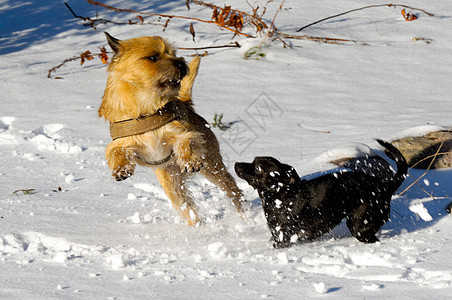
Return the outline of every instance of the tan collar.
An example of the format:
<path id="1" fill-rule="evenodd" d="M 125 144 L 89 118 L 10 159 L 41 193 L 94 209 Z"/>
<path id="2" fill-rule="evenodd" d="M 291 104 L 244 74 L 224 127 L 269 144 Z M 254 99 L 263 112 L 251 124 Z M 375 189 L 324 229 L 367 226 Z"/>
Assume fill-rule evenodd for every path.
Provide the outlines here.
<path id="1" fill-rule="evenodd" d="M 137 118 L 124 120 L 116 122 L 110 124 L 110 133 L 112 140 L 142 134 L 151 131 L 156 130 L 169 123 L 180 119 L 185 120 L 188 118 L 188 109 L 187 104 L 180 100 L 176 100 L 168 103 L 157 111 L 157 112 L 151 115 L 141 116 Z"/>

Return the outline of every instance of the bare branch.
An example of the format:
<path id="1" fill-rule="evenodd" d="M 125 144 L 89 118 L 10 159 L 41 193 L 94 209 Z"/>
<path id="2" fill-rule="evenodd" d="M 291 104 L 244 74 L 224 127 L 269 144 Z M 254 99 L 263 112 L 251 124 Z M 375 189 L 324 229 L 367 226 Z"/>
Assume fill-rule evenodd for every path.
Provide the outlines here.
<path id="1" fill-rule="evenodd" d="M 84 17 L 77 15 L 69 5 L 66 1 L 65 5 L 74 17 L 82 20 L 86 22 L 88 22 L 83 25 L 88 26 L 95 28 L 97 24 L 104 24 L 111 23 L 117 25 L 126 25 L 139 24 L 139 22 L 132 22 L 130 19 L 128 23 L 124 22 L 117 22 L 105 19 L 100 18 L 92 19 L 88 17 Z M 141 21 L 141 23 L 143 23 L 143 19 L 139 16 L 137 16 Z"/>
<path id="2" fill-rule="evenodd" d="M 259 4 L 255 8 L 248 3 L 252 9 L 252 14 L 242 11 L 234 9 L 229 6 L 220 7 L 211 3 L 206 3 L 201 0 L 186 0 L 186 5 L 189 10 L 191 3 L 209 8 L 214 11 L 210 20 L 205 20 L 197 18 L 184 16 L 142 12 L 130 9 L 125 9 L 105 4 L 99 1 L 91 0 L 86 0 L 89 4 L 107 9 L 116 12 L 120 12 L 136 14 L 139 21 L 134 22 L 122 23 L 100 18 L 93 19 L 77 15 L 73 10 L 66 2 L 64 3 L 73 16 L 86 22 L 84 25 L 95 28 L 96 24 L 103 24 L 110 23 L 120 25 L 144 24 L 142 15 L 158 17 L 161 23 L 153 24 L 149 22 L 145 24 L 159 25 L 163 26 L 163 31 L 165 31 L 171 19 L 181 19 L 191 21 L 190 26 L 190 32 L 194 41 L 195 35 L 194 25 L 193 22 L 199 22 L 218 25 L 221 28 L 228 30 L 234 33 L 234 37 L 240 35 L 252 38 L 257 37 L 241 32 L 244 24 L 252 25 L 255 30 L 256 34 L 265 33 L 266 37 L 280 41 L 284 47 L 291 47 L 285 40 L 290 39 L 306 40 L 330 44 L 356 43 L 360 43 L 360 41 L 349 39 L 334 38 L 305 35 L 293 35 L 282 32 L 276 31 L 275 21 L 286 0 L 282 0 L 273 17 L 271 24 L 269 26 L 263 19 L 266 9 L 266 5 L 273 0 L 269 0 L 263 7 L 263 12 L 259 13 Z M 103 48 L 101 53 L 92 54 L 87 51 L 78 56 L 66 59 L 56 66 L 48 70 L 47 78 L 52 78 L 59 79 L 62 77 L 52 77 L 53 73 L 68 62 L 80 60 L 83 65 L 85 60 L 90 60 L 97 54 L 105 64 L 108 59 L 105 48 Z M 424 10 L 399 4 L 382 4 L 380 5 L 371 5 L 334 15 L 307 25 L 297 30 L 300 31 L 315 24 L 352 12 L 369 8 L 386 6 L 391 7 L 399 6 L 420 11 L 430 16 L 434 15 Z M 237 48 L 241 46 L 237 41 L 226 45 L 189 48 L 177 48 L 180 50 L 200 50 L 224 48 Z"/>
<path id="3" fill-rule="evenodd" d="M 338 44 L 343 42 L 354 43 L 358 43 L 358 41 L 354 40 L 346 39 L 332 38 L 324 37 L 320 37 L 305 35 L 300 36 L 294 35 L 290 35 L 282 32 L 278 32 L 279 35 L 284 38 L 288 39 L 292 39 L 307 40 L 321 42 L 331 44 Z"/>
<path id="4" fill-rule="evenodd" d="M 418 184 L 418 181 L 422 179 L 428 172 L 439 154 L 441 149 L 442 148 L 445 141 L 442 141 L 438 148 L 436 152 L 433 156 L 433 158 L 430 163 L 425 172 L 404 190 L 400 193 L 399 192 L 399 196 L 403 194 L 411 188 L 414 184 Z M 426 192 L 427 194 L 428 195 L 433 198 L 431 195 Z"/>
<path id="5" fill-rule="evenodd" d="M 414 10 L 420 11 L 428 15 L 429 16 L 434 16 L 434 14 L 428 12 L 422 9 L 410 7 L 405 5 L 399 4 L 382 4 L 378 5 L 371 5 L 355 9 L 350 10 L 345 12 L 327 17 L 309 24 L 302 27 L 295 31 L 299 32 L 309 27 L 324 21 L 341 16 L 354 12 L 366 9 L 380 7 L 396 7 L 398 6 Z"/>
<path id="6" fill-rule="evenodd" d="M 416 168 L 414 167 L 426 160 L 430 158 L 436 158 L 438 156 L 446 155 L 452 153 L 452 151 L 446 151 L 448 152 L 443 152 L 432 154 L 434 155 L 430 155 L 426 157 L 425 157 L 414 164 L 409 168 L 411 169 Z"/>
<path id="7" fill-rule="evenodd" d="M 227 45 L 215 46 L 198 47 L 192 48 L 178 47 L 175 49 L 182 50 L 202 50 L 211 49 L 228 48 L 239 48 L 242 46 L 237 42 L 233 42 Z"/>
<path id="8" fill-rule="evenodd" d="M 280 5 L 273 18 L 272 22 L 270 26 L 269 32 L 269 36 L 272 36 L 274 31 L 276 30 L 275 23 L 276 18 L 279 12 L 282 8 L 285 1 L 286 0 L 283 0 Z"/>
<path id="9" fill-rule="evenodd" d="M 80 55 L 70 58 L 66 59 L 59 64 L 60 65 L 55 66 L 48 70 L 47 78 L 48 78 L 52 79 L 52 73 L 54 72 L 61 67 L 67 63 L 73 61 L 77 60 L 81 58 Z M 54 79 L 61 79 L 61 77 L 57 77 Z"/>
<path id="10" fill-rule="evenodd" d="M 200 18 L 189 17 L 176 15 L 172 15 L 152 13 L 143 12 L 137 11 L 130 9 L 123 9 L 108 5 L 105 4 L 98 1 L 90 0 L 85 0 L 90 4 L 94 6 L 98 6 L 117 12 L 125 12 L 138 14 L 152 16 L 156 16 L 164 18 L 175 18 L 188 20 L 212 24 L 216 24 L 216 25 L 233 32 L 236 34 L 248 37 L 254 37 L 250 35 L 242 32 L 237 29 L 232 28 L 228 26 L 228 24 L 216 21 L 199 19 Z"/>
<path id="11" fill-rule="evenodd" d="M 94 58 L 94 56 L 98 56 L 102 62 L 103 64 L 107 64 L 109 59 L 107 55 L 107 53 L 112 53 L 107 51 L 106 51 L 105 47 L 103 47 L 99 50 L 102 52 L 98 53 L 91 53 L 90 51 L 86 51 L 78 56 L 74 56 L 71 58 L 66 59 L 63 61 L 58 65 L 48 70 L 47 78 L 52 79 L 62 79 L 62 77 L 52 77 L 52 73 L 53 73 L 67 63 L 73 61 L 80 60 L 82 65 L 85 61 L 86 60 L 90 60 Z"/>
<path id="12" fill-rule="evenodd" d="M 90 60 L 97 56 L 98 56 L 104 64 L 108 63 L 108 59 L 107 53 L 112 53 L 107 51 L 103 46 L 100 53 L 91 53 L 90 51 L 86 51 L 79 55 L 66 59 L 56 66 L 55 66 L 48 70 L 47 78 L 52 79 L 62 79 L 62 77 L 52 77 L 52 73 L 56 72 L 60 68 L 69 62 L 80 60 L 82 65 L 86 60 Z M 182 50 L 204 50 L 208 49 L 231 48 L 239 48 L 242 46 L 237 42 L 231 42 L 230 44 L 217 46 L 198 47 L 194 48 L 189 48 L 179 47 L 175 49 Z"/>

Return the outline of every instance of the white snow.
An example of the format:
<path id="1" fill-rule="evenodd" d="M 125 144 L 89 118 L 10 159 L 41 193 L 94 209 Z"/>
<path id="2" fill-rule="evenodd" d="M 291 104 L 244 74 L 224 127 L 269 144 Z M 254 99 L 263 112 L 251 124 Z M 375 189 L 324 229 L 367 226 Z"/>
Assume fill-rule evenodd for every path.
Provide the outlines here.
<path id="1" fill-rule="evenodd" d="M 241 219 L 223 193 L 199 177 L 193 179 L 191 188 L 203 222 L 194 228 L 185 225 L 168 200 L 151 169 L 137 168 L 135 175 L 121 183 L 114 180 L 104 158 L 105 147 L 110 141 L 107 124 L 96 115 L 106 80 L 106 67 L 96 58 L 80 66 L 79 62 L 68 63 L 53 74 L 64 79 L 46 79 L 47 71 L 65 59 L 89 50 L 94 53 L 107 44 L 102 30 L 120 39 L 149 35 L 162 35 L 178 47 L 197 47 L 231 43 L 232 34 L 211 24 L 194 23 L 196 43 L 189 32 L 190 21 L 172 19 L 163 33 L 161 26 L 98 25 L 96 30 L 82 26 L 82 21 L 73 17 L 60 0 L 0 1 L 0 224 L 0 298 L 5 299 L 213 299 L 293 299 L 325 297 L 343 299 L 447 299 L 452 294 L 452 234 L 452 217 L 443 210 L 452 200 L 452 169 L 431 170 L 407 191 L 393 197 L 391 219 L 381 230 L 378 244 L 364 244 L 351 237 L 344 223 L 322 238 L 285 249 L 273 249 L 260 200 L 252 188 L 236 177 L 246 196 L 247 219 Z M 449 0 L 427 2 L 416 0 L 403 3 L 435 13 L 432 18 L 416 10 L 418 20 L 405 22 L 400 13 L 401 8 L 384 7 L 365 10 L 320 23 L 301 32 L 308 35 L 356 39 L 367 43 L 329 45 L 310 41 L 290 40 L 291 49 L 282 47 L 280 41 L 266 42 L 261 50 L 266 56 L 260 60 L 244 60 L 246 50 L 260 45 L 264 38 L 235 38 L 243 47 L 212 50 L 202 60 L 193 95 L 196 110 L 211 123 L 215 113 L 224 113 L 223 122 L 237 121 L 227 132 L 211 127 L 219 139 L 226 165 L 232 173 L 235 161 L 251 162 L 255 156 L 273 156 L 294 167 L 301 176 L 331 168 L 326 162 L 340 156 L 365 154 L 379 148 L 374 140 L 424 134 L 431 130 L 451 127 L 452 17 Z M 274 22 L 280 31 L 295 34 L 296 28 L 328 16 L 370 4 L 355 0 L 333 1 L 287 0 Z M 192 4 L 189 13 L 183 1 L 105 1 L 122 8 L 210 19 L 212 10 Z M 89 5 L 86 1 L 69 0 L 68 4 L 80 15 L 129 22 L 135 15 L 122 15 Z M 215 3 L 251 12 L 248 1 L 229 0 Z M 402 191 L 422 175 L 423 170 L 410 170 L 410 175 L 398 192 Z M 267 4 L 266 20 L 271 20 L 281 1 Z M 189 60 L 194 51 L 179 50 L 178 54 Z M 259 1 L 261 8 L 268 1 Z M 371 4 L 388 3 L 378 0 Z"/>
<path id="2" fill-rule="evenodd" d="M 421 219 L 427 222 L 434 220 L 422 203 L 416 203 L 411 205 L 410 204 L 409 208 L 412 212 L 416 213 Z"/>
<path id="3" fill-rule="evenodd" d="M 406 137 L 417 137 L 425 135 L 431 132 L 443 130 L 448 130 L 449 128 L 445 126 L 425 125 L 421 126 L 418 126 L 404 130 L 401 131 L 390 136 L 390 139 L 393 140 L 400 139 Z"/>
<path id="4" fill-rule="evenodd" d="M 316 282 L 312 283 L 313 286 L 317 293 L 318 292 L 319 294 L 323 294 L 327 292 L 327 289 L 325 284 L 324 282 L 314 283 Z"/>
<path id="5" fill-rule="evenodd" d="M 319 155 L 320 156 L 315 159 L 319 162 L 327 162 L 336 160 L 341 158 L 352 157 L 360 157 L 368 155 L 369 156 L 375 154 L 372 149 L 368 146 L 364 144 L 360 143 L 348 143 L 340 147 L 326 151 L 326 152 Z"/>
<path id="6" fill-rule="evenodd" d="M 288 260 L 287 253 L 285 252 L 279 252 L 277 255 L 277 257 L 280 263 L 283 264 L 288 264 L 289 262 L 289 258 Z"/>

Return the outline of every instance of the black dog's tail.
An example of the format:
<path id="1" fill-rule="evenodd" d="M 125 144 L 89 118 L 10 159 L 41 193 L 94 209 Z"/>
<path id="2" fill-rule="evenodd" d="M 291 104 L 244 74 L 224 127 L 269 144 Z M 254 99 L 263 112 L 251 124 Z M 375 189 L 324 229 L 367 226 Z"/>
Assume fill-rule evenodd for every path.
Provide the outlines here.
<path id="1" fill-rule="evenodd" d="M 394 192 L 399 188 L 401 184 L 402 184 L 406 177 L 408 169 L 408 165 L 405 158 L 404 157 L 400 151 L 390 143 L 377 139 L 377 142 L 381 145 L 386 148 L 385 153 L 387 156 L 395 161 L 397 165 L 397 170 L 393 178 L 393 186 Z"/>

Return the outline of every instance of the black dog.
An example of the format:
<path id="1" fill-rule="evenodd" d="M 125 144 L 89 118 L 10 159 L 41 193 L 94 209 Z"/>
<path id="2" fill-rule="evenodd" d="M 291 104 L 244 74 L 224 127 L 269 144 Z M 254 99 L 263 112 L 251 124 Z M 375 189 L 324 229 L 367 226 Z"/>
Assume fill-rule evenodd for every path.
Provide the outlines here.
<path id="1" fill-rule="evenodd" d="M 446 208 L 446 210 L 448 213 L 452 213 L 452 201 Z"/>
<path id="2" fill-rule="evenodd" d="M 389 143 L 377 139 L 380 144 L 386 148 L 386 155 L 397 162 L 397 172 L 389 176 L 378 177 L 358 172 L 341 172 L 329 174 L 310 180 L 301 180 L 294 168 L 270 157 L 256 157 L 252 163 L 235 163 L 235 170 L 238 176 L 246 181 L 258 191 L 272 236 L 275 248 L 286 247 L 301 239 L 314 239 L 328 232 L 345 218 L 347 226 L 355 238 L 364 243 L 372 243 L 378 241 L 376 234 L 383 225 L 389 220 L 391 199 L 393 194 L 405 179 L 407 171 L 407 163 L 400 151 Z"/>

